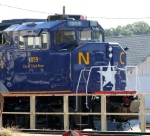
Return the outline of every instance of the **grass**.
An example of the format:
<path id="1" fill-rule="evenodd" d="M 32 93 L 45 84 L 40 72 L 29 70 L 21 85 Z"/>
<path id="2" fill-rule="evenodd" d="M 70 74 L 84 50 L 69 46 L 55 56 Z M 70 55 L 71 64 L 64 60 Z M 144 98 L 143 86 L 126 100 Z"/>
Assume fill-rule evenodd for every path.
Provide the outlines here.
<path id="1" fill-rule="evenodd" d="M 18 133 L 19 135 L 19 131 L 15 130 L 19 127 L 11 125 L 7 125 L 5 128 L 0 128 L 0 136 L 19 136 Z"/>
<path id="2" fill-rule="evenodd" d="M 15 131 L 11 128 L 4 128 L 0 130 L 0 136 L 16 136 L 14 135 L 18 132 L 16 131 Z"/>

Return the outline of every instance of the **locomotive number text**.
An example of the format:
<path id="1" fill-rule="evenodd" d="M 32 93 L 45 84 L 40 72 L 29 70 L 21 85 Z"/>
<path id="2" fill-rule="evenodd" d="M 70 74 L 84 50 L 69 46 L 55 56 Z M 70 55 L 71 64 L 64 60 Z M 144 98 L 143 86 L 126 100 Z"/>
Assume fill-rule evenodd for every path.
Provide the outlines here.
<path id="1" fill-rule="evenodd" d="M 82 21 L 68 21 L 68 26 L 78 27 L 82 26 Z"/>
<path id="2" fill-rule="evenodd" d="M 37 57 L 29 57 L 28 60 L 30 62 L 38 62 L 39 60 L 39 58 Z"/>

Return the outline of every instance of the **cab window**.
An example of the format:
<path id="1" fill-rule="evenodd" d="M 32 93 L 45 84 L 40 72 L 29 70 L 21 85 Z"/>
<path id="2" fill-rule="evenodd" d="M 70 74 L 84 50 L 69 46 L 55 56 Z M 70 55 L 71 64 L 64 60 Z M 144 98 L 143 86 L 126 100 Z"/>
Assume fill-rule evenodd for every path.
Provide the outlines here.
<path id="1" fill-rule="evenodd" d="M 35 40 L 34 43 L 34 47 L 35 49 L 39 49 L 40 47 L 40 37 L 35 37 L 34 40 Z"/>
<path id="2" fill-rule="evenodd" d="M 47 49 L 48 40 L 47 35 L 47 33 L 43 33 L 42 35 L 41 33 L 41 45 L 43 49 Z"/>
<path id="3" fill-rule="evenodd" d="M 83 30 L 79 31 L 79 40 L 86 40 L 84 41 L 88 40 L 91 40 L 92 38 L 92 32 L 89 30 Z"/>
<path id="4" fill-rule="evenodd" d="M 27 49 L 30 49 L 28 50 L 33 49 L 47 49 L 48 45 L 48 34 L 46 33 L 42 33 L 40 36 L 36 37 L 28 37 L 27 40 Z"/>
<path id="5" fill-rule="evenodd" d="M 102 32 L 98 31 L 94 31 L 94 41 L 99 42 L 104 42 L 104 37 L 102 36 L 104 36 Z"/>
<path id="6" fill-rule="evenodd" d="M 56 30 L 58 31 L 54 31 L 54 43 L 56 44 L 60 44 L 68 42 L 75 41 L 76 39 L 75 31 L 69 30 Z"/>
<path id="7" fill-rule="evenodd" d="M 0 46 L 1 44 L 4 45 L 6 44 L 6 40 L 2 32 L 0 32 Z"/>
<path id="8" fill-rule="evenodd" d="M 28 37 L 27 40 L 27 48 L 30 49 L 34 49 L 34 37 Z"/>
<path id="9" fill-rule="evenodd" d="M 24 46 L 24 38 L 21 36 L 19 36 L 19 50 L 24 50 L 25 49 Z"/>
<path id="10" fill-rule="evenodd" d="M 11 36 L 12 36 L 11 32 L 8 31 L 8 32 L 5 31 L 3 32 L 4 44 L 9 45 L 11 44 Z"/>

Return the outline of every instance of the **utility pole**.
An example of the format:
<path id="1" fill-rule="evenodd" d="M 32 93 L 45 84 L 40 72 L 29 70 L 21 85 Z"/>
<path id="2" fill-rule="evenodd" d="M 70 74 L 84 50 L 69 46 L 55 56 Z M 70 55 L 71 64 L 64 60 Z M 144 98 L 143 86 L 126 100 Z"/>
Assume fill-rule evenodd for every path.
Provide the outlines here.
<path id="1" fill-rule="evenodd" d="M 63 14 L 65 14 L 65 6 L 63 6 Z"/>

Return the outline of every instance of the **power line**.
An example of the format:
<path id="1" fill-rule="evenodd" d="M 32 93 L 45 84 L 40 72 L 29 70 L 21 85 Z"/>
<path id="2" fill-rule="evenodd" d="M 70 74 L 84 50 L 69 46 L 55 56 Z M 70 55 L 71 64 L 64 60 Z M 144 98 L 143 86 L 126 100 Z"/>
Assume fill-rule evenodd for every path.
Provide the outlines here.
<path id="1" fill-rule="evenodd" d="M 3 6 L 16 9 L 27 11 L 39 13 L 48 14 L 56 14 L 54 13 L 50 13 L 39 11 L 32 10 L 28 9 L 18 8 L 20 7 L 15 7 L 7 5 L 0 4 L 0 6 Z"/>
<path id="2" fill-rule="evenodd" d="M 145 17 L 133 18 L 122 18 L 118 17 L 120 18 L 115 18 L 103 17 L 89 17 L 87 18 L 92 18 L 105 19 L 150 19 L 150 17 Z"/>
<path id="3" fill-rule="evenodd" d="M 3 6 L 16 9 L 21 10 L 33 12 L 45 14 L 57 14 L 55 13 L 50 13 L 46 12 L 38 11 L 27 9 L 16 7 L 15 7 L 8 5 L 0 4 L 0 6 Z M 89 16 L 88 18 L 103 19 L 114 19 L 112 20 L 116 19 L 117 20 L 118 19 L 119 20 L 123 19 L 121 20 L 130 19 L 150 19 L 150 17 L 146 17 L 132 18 L 119 18 L 121 17 L 116 18 L 102 17 L 91 17 Z"/>

